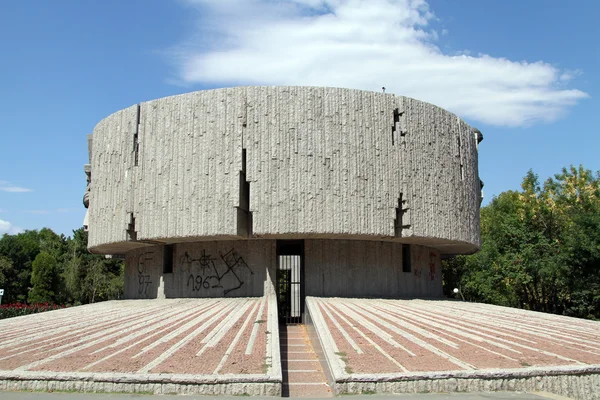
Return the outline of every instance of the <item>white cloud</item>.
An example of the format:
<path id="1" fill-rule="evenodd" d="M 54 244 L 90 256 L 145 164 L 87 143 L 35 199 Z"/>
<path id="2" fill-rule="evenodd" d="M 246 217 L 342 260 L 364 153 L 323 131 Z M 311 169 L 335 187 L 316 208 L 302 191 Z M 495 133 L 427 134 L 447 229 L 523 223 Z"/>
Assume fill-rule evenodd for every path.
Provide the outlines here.
<path id="1" fill-rule="evenodd" d="M 15 234 L 23 232 L 23 229 L 10 223 L 11 222 L 5 221 L 0 219 L 0 235 L 2 235 L 6 233 L 9 234 Z"/>
<path id="2" fill-rule="evenodd" d="M 31 192 L 33 191 L 32 189 L 16 186 L 0 186 L 0 191 L 15 193 Z"/>
<path id="3" fill-rule="evenodd" d="M 574 70 L 563 70 L 559 78 L 561 82 L 567 82 L 578 76 L 582 74 L 582 71 L 578 69 Z"/>
<path id="4" fill-rule="evenodd" d="M 198 29 L 191 38 L 170 53 L 175 60 L 180 80 L 184 83 L 199 83 L 217 85 L 307 85 L 345 87 L 378 91 L 384 85 L 389 93 L 401 94 L 437 104 L 464 117 L 490 124 L 515 126 L 554 121 L 580 100 L 589 96 L 583 91 L 565 88 L 564 84 L 572 78 L 572 71 L 563 71 L 545 62 L 512 61 L 483 54 L 472 56 L 467 52 L 446 54 L 435 45 L 439 34 L 430 27 L 435 18 L 425 0 L 293 0 L 285 2 L 273 2 L 269 0 L 187 0 L 187 4 L 198 10 Z M 451 36 L 451 32 L 442 31 L 441 36 Z"/>
<path id="5" fill-rule="evenodd" d="M 83 205 L 82 208 L 59 208 L 55 210 L 56 212 L 61 213 L 68 213 L 73 212 L 80 211 L 83 209 Z"/>
<path id="6" fill-rule="evenodd" d="M 0 191 L 15 193 L 31 192 L 34 190 L 26 188 L 18 186 L 11 185 L 10 181 L 0 180 Z"/>
<path id="7" fill-rule="evenodd" d="M 35 210 L 24 210 L 28 213 L 40 215 L 46 215 L 51 213 L 51 211 L 42 209 L 39 209 Z"/>
<path id="8" fill-rule="evenodd" d="M 33 209 L 23 210 L 26 212 L 31 214 L 42 215 L 46 215 L 58 213 L 67 213 L 79 211 L 81 210 L 78 208 L 58 208 L 56 209 L 51 209 L 53 210 L 45 209 Z"/>

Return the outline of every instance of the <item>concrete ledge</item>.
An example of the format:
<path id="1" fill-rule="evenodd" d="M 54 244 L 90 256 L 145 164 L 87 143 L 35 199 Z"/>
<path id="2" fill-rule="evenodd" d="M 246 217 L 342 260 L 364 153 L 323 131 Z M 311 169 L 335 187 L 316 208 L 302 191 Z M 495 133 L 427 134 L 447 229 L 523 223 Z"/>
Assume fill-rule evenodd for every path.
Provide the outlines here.
<path id="1" fill-rule="evenodd" d="M 259 375 L 199 375 L 177 374 L 124 374 L 102 373 L 81 373 L 77 372 L 65 373 L 34 371 L 0 371 L 0 390 L 32 390 L 55 391 L 104 392 L 129 393 L 178 394 L 219 395 L 248 395 L 281 396 L 281 376 Z"/>
<path id="2" fill-rule="evenodd" d="M 454 371 L 429 373 L 389 374 L 355 374 L 342 377 L 336 377 L 335 388 L 335 394 L 388 393 L 424 393 L 447 392 L 533 391 L 542 391 L 581 400 L 593 400 L 600 399 L 600 364 L 582 367 L 565 366 L 567 367 L 531 368 L 510 370 Z"/>
<path id="3" fill-rule="evenodd" d="M 327 357 L 326 351 L 333 351 L 331 345 L 330 339 L 321 332 L 324 332 L 322 324 L 323 318 L 317 306 L 316 308 L 311 301 L 307 301 L 306 304 L 305 322 L 310 340 L 316 353 L 328 383 L 331 388 L 335 388 L 336 381 L 333 373 L 334 367 L 339 375 L 344 372 L 337 366 L 333 366 L 330 362 L 331 357 Z M 313 317 L 311 313 L 319 313 L 319 316 Z"/>
<path id="4" fill-rule="evenodd" d="M 335 388 L 335 381 L 332 374 L 332 370 L 325 355 L 325 352 L 321 337 L 314 324 L 313 318 L 311 316 L 312 309 L 310 303 L 306 302 L 306 312 L 304 316 L 304 321 L 310 341 L 320 363 L 327 380 L 327 382 L 331 388 Z"/>
<path id="5" fill-rule="evenodd" d="M 270 333 L 268 336 L 267 351 L 267 355 L 266 360 L 268 365 L 267 376 L 271 377 L 280 383 L 279 392 L 279 396 L 281 395 L 282 373 L 281 365 L 280 342 L 277 299 L 274 295 L 267 296 L 268 304 L 268 317 L 267 322 L 268 326 L 267 328 Z"/>

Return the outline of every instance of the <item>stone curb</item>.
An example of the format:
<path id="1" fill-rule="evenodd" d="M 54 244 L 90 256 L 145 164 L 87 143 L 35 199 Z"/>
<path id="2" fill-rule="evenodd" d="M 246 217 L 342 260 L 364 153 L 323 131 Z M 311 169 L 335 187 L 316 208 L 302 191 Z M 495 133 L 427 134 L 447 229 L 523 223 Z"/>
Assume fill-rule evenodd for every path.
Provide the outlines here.
<path id="1" fill-rule="evenodd" d="M 334 344 L 330 336 L 326 334 L 327 330 L 327 326 L 323 317 L 317 304 L 313 304 L 313 297 L 306 297 L 305 303 L 307 311 L 310 315 L 311 320 L 314 326 L 320 343 L 319 343 L 325 355 L 325 360 L 329 370 L 329 374 L 333 379 L 336 383 L 340 378 L 349 376 L 344 371 L 343 366 L 339 357 L 333 351 L 335 343 Z"/>
<path id="2" fill-rule="evenodd" d="M 267 295 L 268 307 L 268 315 L 267 319 L 268 323 L 268 331 L 272 333 L 269 335 L 270 361 L 270 366 L 268 370 L 269 376 L 281 383 L 283 379 L 282 374 L 281 366 L 280 343 L 278 316 L 278 309 L 276 296 L 272 295 Z"/>
<path id="3" fill-rule="evenodd" d="M 407 380 L 438 379 L 446 379 L 450 378 L 463 379 L 493 379 L 516 378 L 522 378 L 542 376 L 579 375 L 596 374 L 600 374 L 600 365 L 588 365 L 584 366 L 567 366 L 545 367 L 533 367 L 513 369 L 491 369 L 472 371 L 447 371 L 428 373 L 422 372 L 395 374 L 344 374 L 336 376 L 336 382 L 370 382 L 374 381 L 381 382 Z"/>
<path id="4" fill-rule="evenodd" d="M 281 383 L 281 377 L 260 374 L 234 375 L 203 375 L 181 374 L 130 374 L 96 373 L 72 372 L 63 373 L 39 371 L 0 371 L 0 380 L 18 380 L 22 381 L 29 380 L 78 381 L 101 382 L 136 383 L 167 383 L 190 384 L 244 383 Z"/>
<path id="5" fill-rule="evenodd" d="M 134 393 L 169 394 L 218 395 L 242 395 L 281 396 L 282 388 L 281 377 L 266 375 L 222 375 L 152 374 L 75 373 L 63 373 L 36 371 L 0 371 L 0 390 L 70 391 L 85 392 Z"/>
<path id="6" fill-rule="evenodd" d="M 335 384 L 335 394 L 392 393 L 489 392 L 497 391 L 518 392 L 547 392 L 566 397 L 581 400 L 600 400 L 600 365 L 581 366 L 567 366 L 563 367 L 515 369 L 475 371 L 454 371 L 430 373 L 388 374 L 358 374 L 337 378 Z"/>

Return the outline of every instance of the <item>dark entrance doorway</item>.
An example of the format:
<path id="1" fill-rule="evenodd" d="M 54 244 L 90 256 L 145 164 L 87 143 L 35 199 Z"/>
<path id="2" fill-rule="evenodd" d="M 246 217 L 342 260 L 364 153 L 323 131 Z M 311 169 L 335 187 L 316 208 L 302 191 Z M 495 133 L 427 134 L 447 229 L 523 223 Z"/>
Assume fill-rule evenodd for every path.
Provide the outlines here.
<path id="1" fill-rule="evenodd" d="M 277 240 L 277 272 L 276 276 L 277 284 L 278 313 L 281 322 L 293 324 L 296 323 L 302 323 L 302 316 L 304 308 L 303 264 L 304 240 Z"/>

